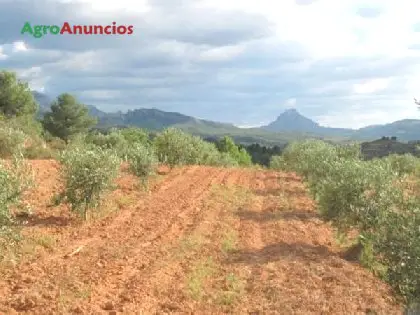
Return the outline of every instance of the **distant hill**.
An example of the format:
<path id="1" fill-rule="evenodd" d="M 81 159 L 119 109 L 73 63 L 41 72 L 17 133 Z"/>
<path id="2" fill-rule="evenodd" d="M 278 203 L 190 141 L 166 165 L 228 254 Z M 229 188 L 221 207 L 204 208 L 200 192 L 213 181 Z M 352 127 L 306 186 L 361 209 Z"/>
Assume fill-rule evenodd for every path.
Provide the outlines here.
<path id="1" fill-rule="evenodd" d="M 238 142 L 245 144 L 259 143 L 262 145 L 272 146 L 277 145 L 282 147 L 288 142 L 295 139 L 308 138 L 308 136 L 295 133 L 272 133 L 258 129 L 242 129 L 230 124 L 198 119 L 193 117 L 174 112 L 167 112 L 152 108 L 152 109 L 143 108 L 139 109 L 131 110 L 125 113 L 121 112 L 109 113 L 104 112 L 91 105 L 87 105 L 90 115 L 98 118 L 98 123 L 97 128 L 103 129 L 107 129 L 111 127 L 126 127 L 131 126 L 143 128 L 156 131 L 169 127 L 176 127 L 202 137 L 220 137 L 226 135 L 230 136 Z M 40 116 L 42 117 L 50 108 L 52 100 L 43 93 L 33 92 L 34 97 L 38 102 L 40 106 Z"/>
<path id="2" fill-rule="evenodd" d="M 335 128 L 325 127 L 302 115 L 295 109 L 288 109 L 280 115 L 270 124 L 257 128 L 240 128 L 230 124 L 199 119 L 175 112 L 167 112 L 152 108 L 142 108 L 129 111 L 125 113 L 121 112 L 107 113 L 100 110 L 94 106 L 87 105 L 90 115 L 98 118 L 98 128 L 122 127 L 133 126 L 157 131 L 171 126 L 179 128 L 194 134 L 206 137 L 217 137 L 228 135 L 232 137 L 237 141 L 245 144 L 258 143 L 265 145 L 276 145 L 283 146 L 288 142 L 301 139 L 314 138 L 336 141 L 358 140 L 363 141 L 375 140 L 384 136 L 395 136 L 402 141 L 420 140 L 420 120 L 408 119 L 394 122 L 389 124 L 370 126 L 356 130 L 343 128 Z M 40 116 L 49 110 L 52 99 L 43 93 L 33 92 L 34 96 L 40 105 Z"/>
<path id="3" fill-rule="evenodd" d="M 381 137 L 383 138 L 368 142 L 363 142 L 361 145 L 361 150 L 363 155 L 365 159 L 381 158 L 389 155 L 390 154 L 406 154 L 408 153 L 416 156 L 420 156 L 420 152 L 418 148 L 416 143 L 406 143 L 398 142 L 395 137 L 391 138 L 387 137 Z"/>
<path id="4" fill-rule="evenodd" d="M 416 140 L 420 139 L 420 120 L 410 119 L 406 119 L 383 125 L 370 126 L 362 128 L 358 130 L 353 134 L 353 138 L 366 139 L 379 138 L 383 136 L 396 136 L 399 140 L 409 141 Z"/>
<path id="5" fill-rule="evenodd" d="M 399 140 L 408 141 L 420 139 L 420 120 L 408 119 L 397 121 L 389 124 L 369 126 L 355 130 L 354 129 L 338 128 L 333 128 L 321 126 L 317 123 L 302 115 L 296 109 L 289 109 L 282 113 L 276 120 L 269 124 L 261 127 L 261 129 L 274 132 L 294 131 L 305 132 L 324 137 L 333 137 L 357 140 L 371 140 L 380 138 L 384 136 L 393 137 L 391 136 L 396 136 Z"/>
<path id="6" fill-rule="evenodd" d="M 319 126 L 319 124 L 306 117 L 302 115 L 295 109 L 288 109 L 281 114 L 277 119 L 266 126 L 260 127 L 262 129 L 274 132 L 288 131 L 311 132 L 316 132 L 323 128 Z"/>

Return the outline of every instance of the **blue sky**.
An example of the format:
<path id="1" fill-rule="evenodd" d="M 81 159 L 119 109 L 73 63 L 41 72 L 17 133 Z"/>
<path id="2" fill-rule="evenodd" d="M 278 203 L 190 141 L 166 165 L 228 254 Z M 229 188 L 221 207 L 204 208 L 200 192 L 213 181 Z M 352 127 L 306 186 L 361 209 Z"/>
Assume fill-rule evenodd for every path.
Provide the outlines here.
<path id="1" fill-rule="evenodd" d="M 356 128 L 408 118 L 420 118 L 420 113 L 413 104 L 413 97 L 420 97 L 420 2 L 411 0 L 383 0 L 379 1 L 331 0 L 122 0 L 115 1 L 97 0 L 0 0 L 0 68 L 14 70 L 35 89 L 53 96 L 63 92 L 74 93 L 84 104 L 92 104 L 105 111 L 125 110 L 143 107 L 179 112 L 200 118 L 233 123 L 240 126 L 255 126 L 271 122 L 285 109 L 294 108 L 323 125 Z M 134 35 L 121 37 L 107 36 L 46 36 L 39 40 L 19 33 L 26 21 L 36 24 L 59 25 L 66 21 L 72 24 L 97 24 L 108 25 L 115 21 L 119 25 L 134 25 Z"/>

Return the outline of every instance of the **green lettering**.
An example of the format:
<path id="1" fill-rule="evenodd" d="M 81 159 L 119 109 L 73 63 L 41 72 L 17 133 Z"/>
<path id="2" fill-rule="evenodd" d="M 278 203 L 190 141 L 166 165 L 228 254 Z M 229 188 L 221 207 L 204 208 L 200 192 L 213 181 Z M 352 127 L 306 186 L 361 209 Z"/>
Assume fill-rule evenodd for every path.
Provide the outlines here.
<path id="1" fill-rule="evenodd" d="M 56 25 L 52 25 L 50 28 L 50 33 L 56 35 L 60 32 L 60 27 Z"/>
<path id="2" fill-rule="evenodd" d="M 36 38 L 41 38 L 43 35 L 42 31 L 43 29 L 43 25 L 37 25 L 34 27 L 34 31 L 33 36 Z"/>
<path id="3" fill-rule="evenodd" d="M 50 27 L 51 26 L 44 25 L 43 28 L 43 33 L 44 35 L 48 34 L 48 30 Z"/>
<path id="4" fill-rule="evenodd" d="M 33 32 L 32 28 L 29 22 L 26 22 L 23 27 L 21 31 L 21 34 L 23 34 L 27 32 L 31 34 L 32 36 Z"/>

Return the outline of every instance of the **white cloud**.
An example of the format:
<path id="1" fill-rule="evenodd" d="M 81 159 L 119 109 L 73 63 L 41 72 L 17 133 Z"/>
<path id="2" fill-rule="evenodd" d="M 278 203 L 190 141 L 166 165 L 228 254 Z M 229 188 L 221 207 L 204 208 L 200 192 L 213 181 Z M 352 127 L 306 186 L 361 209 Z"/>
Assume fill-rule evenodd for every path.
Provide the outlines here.
<path id="1" fill-rule="evenodd" d="M 26 51 L 28 50 L 28 48 L 24 42 L 22 41 L 18 41 L 13 43 L 13 49 L 12 47 L 13 52 L 17 52 Z"/>
<path id="2" fill-rule="evenodd" d="M 243 45 L 236 45 L 234 46 L 228 46 L 208 49 L 200 53 L 199 59 L 203 61 L 224 61 L 232 59 L 238 56 L 244 52 L 245 50 L 245 46 Z"/>
<path id="3" fill-rule="evenodd" d="M 121 92 L 116 90 L 88 90 L 80 93 L 79 94 L 80 97 L 86 97 L 95 99 L 99 100 L 103 100 L 115 98 L 121 96 Z"/>
<path id="4" fill-rule="evenodd" d="M 2 46 L 0 46 L 0 60 L 4 60 L 8 58 L 8 57 L 4 52 L 4 50 Z"/>
<path id="5" fill-rule="evenodd" d="M 125 11 L 139 13 L 145 13 L 150 11 L 150 6 L 146 0 L 120 0 L 116 1 L 96 0 L 58 0 L 59 2 L 68 3 L 80 3 L 85 5 L 87 10 L 92 10 L 96 12 L 104 12 L 108 13 L 111 12 L 115 13 L 115 11 Z"/>
<path id="6" fill-rule="evenodd" d="M 287 99 L 285 103 L 285 107 L 290 108 L 295 108 L 297 103 L 297 102 L 296 98 L 289 98 L 291 99 Z"/>
<path id="7" fill-rule="evenodd" d="M 381 78 L 377 79 L 369 80 L 363 83 L 353 85 L 353 89 L 354 93 L 359 94 L 370 94 L 382 91 L 388 87 L 391 81 L 387 78 Z"/>

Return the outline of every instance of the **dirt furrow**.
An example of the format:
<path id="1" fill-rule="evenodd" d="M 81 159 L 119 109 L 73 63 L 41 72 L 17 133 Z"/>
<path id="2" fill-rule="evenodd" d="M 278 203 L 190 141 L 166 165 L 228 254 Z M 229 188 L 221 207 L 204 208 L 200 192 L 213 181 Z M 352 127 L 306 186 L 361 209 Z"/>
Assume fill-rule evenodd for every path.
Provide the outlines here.
<path id="1" fill-rule="evenodd" d="M 223 170 L 211 168 L 202 168 L 199 173 L 190 173 L 188 177 L 184 177 L 183 186 L 178 186 L 171 190 L 166 190 L 166 194 L 160 194 L 148 200 L 143 207 L 144 212 L 149 211 L 151 213 L 138 217 L 147 224 L 147 230 L 144 229 L 145 225 L 140 225 L 138 220 L 132 222 L 126 232 L 127 240 L 125 246 L 129 248 L 125 253 L 127 260 L 118 260 L 116 264 L 111 264 L 99 273 L 102 280 L 94 286 L 87 307 L 103 307 L 108 308 L 115 303 L 115 299 L 106 296 L 117 297 L 121 295 L 121 290 L 127 281 L 137 274 L 146 278 L 150 273 L 150 269 L 156 261 L 162 261 L 160 256 L 164 255 L 168 246 L 182 235 L 183 230 L 193 223 L 194 217 L 199 210 L 198 205 L 207 192 L 210 185 L 223 175 Z M 129 296 L 122 294 L 122 301 L 130 300 Z M 106 244 L 107 248 L 113 249 Z"/>
<path id="2" fill-rule="evenodd" d="M 144 250 L 142 254 L 147 256 L 151 263 L 139 270 L 135 270 L 125 274 L 124 279 L 120 279 L 118 286 L 120 290 L 117 301 L 115 301 L 116 308 L 122 311 L 130 313 L 139 310 L 139 304 L 142 311 L 149 312 L 148 307 L 154 307 L 159 306 L 162 302 L 156 296 L 157 290 L 163 290 L 167 288 L 179 265 L 172 257 L 173 249 L 179 246 L 180 241 L 197 229 L 197 226 L 203 223 L 210 228 L 214 222 L 212 220 L 212 211 L 203 213 L 203 202 L 210 191 L 211 186 L 222 182 L 229 178 L 231 172 L 227 170 L 214 169 L 210 168 L 207 176 L 203 176 L 199 186 L 198 184 L 196 189 L 191 190 L 190 194 L 181 205 L 173 205 L 173 210 L 179 213 L 165 229 L 164 231 L 159 232 L 150 245 Z M 163 207 L 167 206 L 167 202 L 162 200 L 162 204 L 155 204 L 154 207 Z"/>
<path id="3" fill-rule="evenodd" d="M 198 262 L 210 257 L 217 257 L 220 253 L 220 224 L 225 218 L 225 205 L 221 203 L 215 203 L 206 198 L 201 205 L 201 210 L 195 218 L 194 224 L 185 231 L 184 238 L 170 249 L 164 257 L 159 258 L 160 262 L 153 265 L 148 276 L 137 274 L 130 282 L 124 296 L 130 295 L 134 298 L 123 309 L 129 314 L 139 310 L 138 304 L 143 312 L 150 314 L 165 312 L 193 313 L 196 305 L 189 296 L 185 281 L 190 269 Z M 224 173 L 223 177 L 215 183 L 218 189 L 222 190 L 226 187 L 234 187 L 238 185 L 246 185 L 249 181 L 249 173 L 236 170 L 229 170 Z M 213 307 L 211 314 L 218 314 Z"/>
<path id="4" fill-rule="evenodd" d="M 36 305 L 41 308 L 50 308 L 52 312 L 57 308 L 47 300 L 56 300 L 57 294 L 53 292 L 71 290 L 71 288 L 61 289 L 60 285 L 66 282 L 67 278 L 73 278 L 74 282 L 89 284 L 85 286 L 91 296 L 95 286 L 105 278 L 105 282 L 116 273 L 121 273 L 122 266 L 131 266 L 130 252 L 133 248 L 137 251 L 141 250 L 141 243 L 145 243 L 150 237 L 149 235 L 158 229 L 166 219 L 177 215 L 170 211 L 154 211 L 154 203 L 161 198 L 160 187 L 165 191 L 172 188 L 172 194 L 165 193 L 162 203 L 167 206 L 186 199 L 194 187 L 200 187 L 203 174 L 196 166 L 181 170 L 179 175 L 172 177 L 170 182 L 164 181 L 148 199 L 153 201 L 148 203 L 151 208 L 134 204 L 126 210 L 125 220 L 118 220 L 119 226 L 112 222 L 109 229 L 105 224 L 105 231 L 101 229 L 96 230 L 96 235 L 90 231 L 91 238 L 84 239 L 76 245 L 82 244 L 86 246 L 80 255 L 67 260 L 63 259 L 62 255 L 56 255 L 55 259 L 49 258 L 48 263 L 34 262 L 18 270 L 19 274 L 14 273 L 9 276 L 10 281 L 17 289 L 11 292 L 12 296 L 4 297 L 10 305 L 19 309 L 29 308 L 36 314 L 36 307 L 28 305 L 35 303 L 26 301 L 28 297 L 32 300 L 41 282 L 26 280 L 37 277 L 50 286 L 50 293 L 44 298 L 37 297 Z M 112 257 L 114 253 L 118 257 Z M 158 219 L 160 214 L 162 218 Z"/>
<path id="5" fill-rule="evenodd" d="M 251 270 L 247 283 L 247 304 L 254 306 L 250 309 L 241 309 L 242 312 L 273 314 L 365 314 L 371 310 L 383 314 L 400 314 L 400 310 L 390 299 L 391 293 L 385 285 L 366 270 L 341 259 L 333 243 L 334 236 L 331 228 L 319 219 L 313 207 L 313 202 L 309 200 L 302 184 L 291 177 L 280 175 L 281 182 L 268 172 L 262 178 L 258 177 L 254 184 L 255 195 L 251 211 L 242 213 L 241 218 L 241 240 L 245 246 L 231 258 L 233 262 Z M 376 289 L 372 290 L 371 283 L 376 283 Z M 364 277 L 369 281 L 361 281 Z"/>

